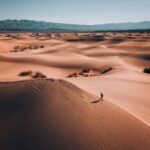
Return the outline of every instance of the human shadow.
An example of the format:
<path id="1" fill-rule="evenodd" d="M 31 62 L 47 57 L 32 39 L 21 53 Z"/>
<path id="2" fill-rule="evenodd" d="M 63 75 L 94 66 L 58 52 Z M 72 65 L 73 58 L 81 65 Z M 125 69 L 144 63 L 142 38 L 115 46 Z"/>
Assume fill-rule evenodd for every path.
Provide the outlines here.
<path id="1" fill-rule="evenodd" d="M 95 101 L 90 102 L 93 104 L 100 102 L 100 100 L 97 100 Z"/>

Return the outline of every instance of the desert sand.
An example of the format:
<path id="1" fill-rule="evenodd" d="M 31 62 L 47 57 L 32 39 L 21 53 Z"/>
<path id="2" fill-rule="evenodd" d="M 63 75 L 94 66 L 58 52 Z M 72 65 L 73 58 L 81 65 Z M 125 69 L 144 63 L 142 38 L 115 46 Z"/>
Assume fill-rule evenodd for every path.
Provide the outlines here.
<path id="1" fill-rule="evenodd" d="M 0 33 L 0 113 L 0 149 L 5 150 L 34 150 L 32 149 L 41 150 L 53 149 L 60 150 L 74 150 L 81 149 L 89 150 L 93 149 L 104 150 L 150 150 L 150 75 L 143 72 L 144 67 L 150 67 L 150 33 L 113 33 L 41 33 L 37 34 L 31 33 Z M 101 91 L 104 95 L 104 101 L 99 101 Z"/>

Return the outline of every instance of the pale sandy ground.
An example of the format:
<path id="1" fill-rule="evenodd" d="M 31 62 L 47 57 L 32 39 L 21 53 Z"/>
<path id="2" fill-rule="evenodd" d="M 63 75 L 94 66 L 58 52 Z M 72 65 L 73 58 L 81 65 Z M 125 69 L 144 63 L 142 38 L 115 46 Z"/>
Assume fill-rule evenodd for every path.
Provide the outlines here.
<path id="1" fill-rule="evenodd" d="M 0 105 L 1 116 L 0 127 L 0 149 L 56 149 L 82 149 L 135 150 L 150 150 L 150 75 L 143 73 L 143 67 L 150 67 L 150 35 L 146 33 L 97 33 L 59 34 L 43 34 L 36 36 L 29 33 L 22 33 L 16 34 L 12 33 L 13 37 L 6 34 L 0 34 L 0 41 Z M 93 69 L 96 73 L 100 70 L 107 67 L 112 67 L 111 71 L 105 74 L 99 76 L 67 78 L 68 75 L 75 72 L 79 73 L 82 69 L 87 68 Z M 31 77 L 19 77 L 18 74 L 23 71 L 29 71 L 27 70 L 43 72 L 48 78 L 61 79 L 67 80 L 75 85 L 59 80 L 32 80 L 26 81 Z M 18 46 L 43 45 L 46 47 L 33 50 L 26 50 L 22 52 L 11 52 L 14 47 Z M 100 91 L 104 93 L 104 101 L 99 103 L 91 103 L 99 98 Z M 100 37 L 96 42 L 95 35 Z"/>

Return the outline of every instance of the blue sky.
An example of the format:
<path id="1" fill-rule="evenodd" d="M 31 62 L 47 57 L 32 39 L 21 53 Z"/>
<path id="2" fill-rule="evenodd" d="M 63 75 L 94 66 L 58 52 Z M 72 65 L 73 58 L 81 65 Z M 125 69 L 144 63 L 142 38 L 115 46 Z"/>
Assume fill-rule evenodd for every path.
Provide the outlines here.
<path id="1" fill-rule="evenodd" d="M 150 0 L 0 0 L 0 20 L 9 19 L 23 19 L 38 20 L 54 22 L 66 23 L 85 24 L 101 24 L 106 23 L 127 22 L 150 21 Z"/>

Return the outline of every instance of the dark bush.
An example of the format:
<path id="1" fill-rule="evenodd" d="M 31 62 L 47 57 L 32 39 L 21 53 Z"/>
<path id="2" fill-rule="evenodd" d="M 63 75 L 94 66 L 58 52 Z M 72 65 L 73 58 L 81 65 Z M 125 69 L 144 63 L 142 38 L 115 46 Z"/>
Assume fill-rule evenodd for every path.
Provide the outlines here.
<path id="1" fill-rule="evenodd" d="M 146 67 L 145 69 L 144 67 L 144 71 L 143 69 L 144 73 L 150 74 L 150 67 Z"/>
<path id="2" fill-rule="evenodd" d="M 29 48 L 27 46 L 23 46 L 19 48 L 21 49 L 19 50 L 23 51 Z"/>
<path id="3" fill-rule="evenodd" d="M 33 46 L 33 49 L 38 49 L 38 46 Z"/>
<path id="4" fill-rule="evenodd" d="M 32 76 L 32 78 L 46 78 L 48 77 L 40 72 L 35 72 Z"/>
<path id="5" fill-rule="evenodd" d="M 41 45 L 40 48 L 44 48 L 44 45 Z"/>
<path id="6" fill-rule="evenodd" d="M 90 71 L 90 69 L 84 69 L 78 74 L 80 75 L 84 75 L 85 73 L 89 73 Z"/>
<path id="7" fill-rule="evenodd" d="M 104 74 L 112 70 L 112 68 L 111 67 L 107 67 L 102 69 L 101 70 L 101 74 Z"/>
<path id="8" fill-rule="evenodd" d="M 15 45 L 14 50 L 19 50 L 20 48 L 20 46 L 16 46 Z"/>
<path id="9" fill-rule="evenodd" d="M 20 73 L 19 72 L 19 76 L 23 76 L 21 77 L 27 76 L 31 76 L 32 75 L 32 71 L 24 71 Z"/>
<path id="10" fill-rule="evenodd" d="M 31 45 L 27 48 L 31 50 L 33 49 L 33 45 Z"/>
<path id="11" fill-rule="evenodd" d="M 67 76 L 68 78 L 77 77 L 77 73 L 76 72 L 72 74 L 70 74 Z"/>
<path id="12" fill-rule="evenodd" d="M 11 37 L 11 35 L 9 34 L 7 34 L 6 37 Z"/>

